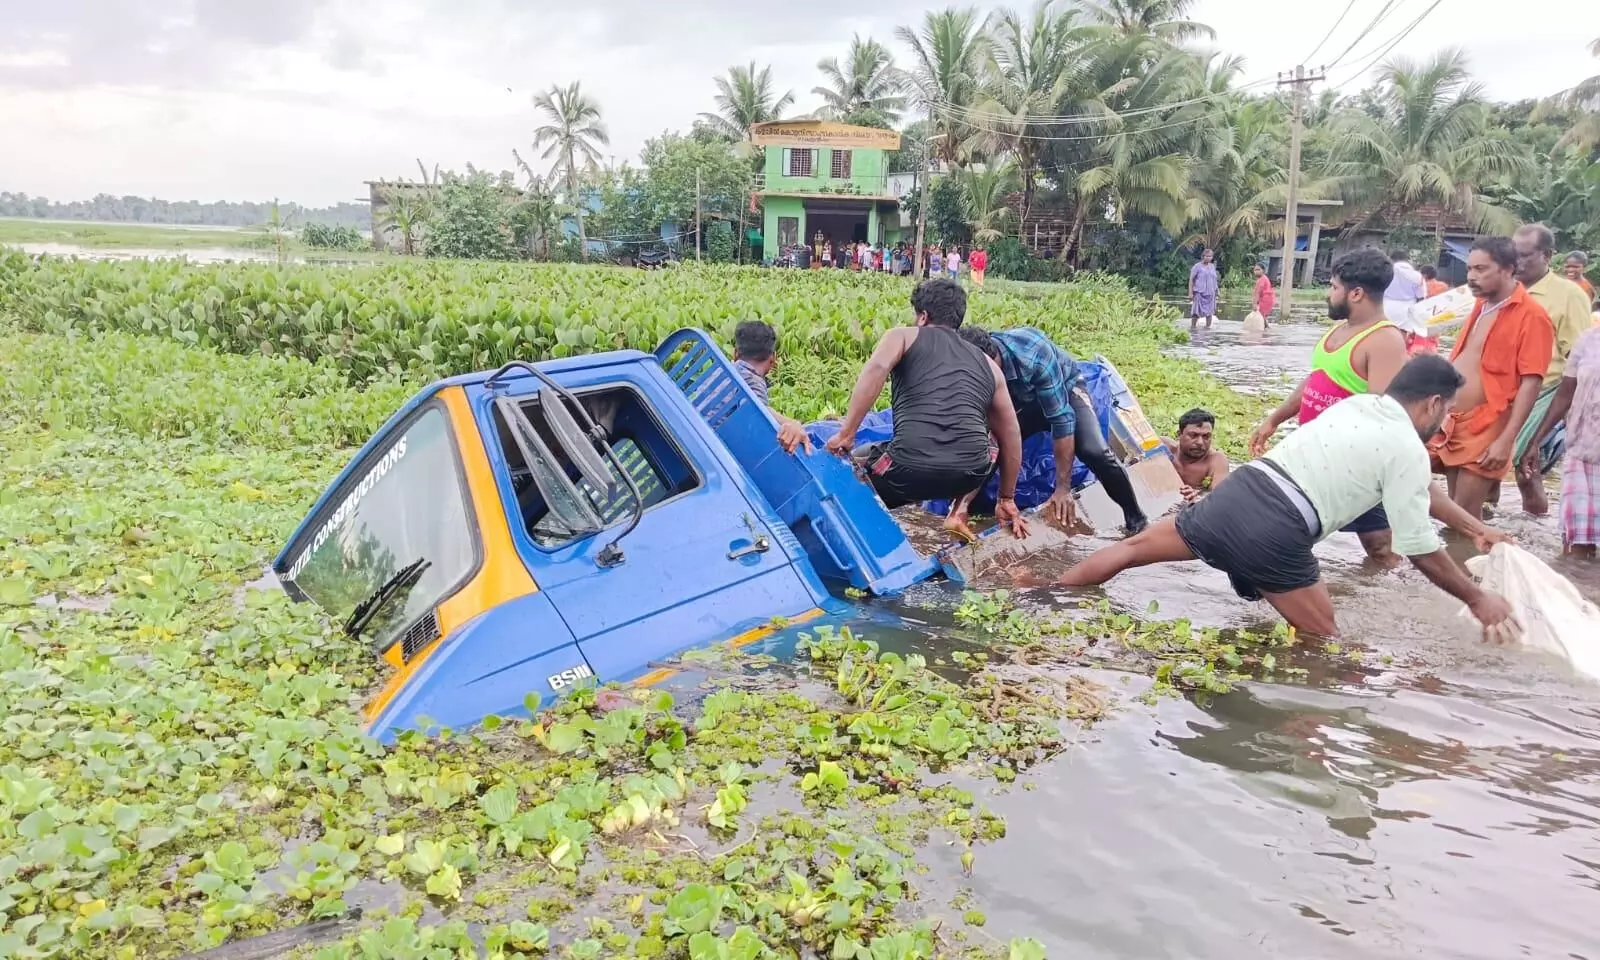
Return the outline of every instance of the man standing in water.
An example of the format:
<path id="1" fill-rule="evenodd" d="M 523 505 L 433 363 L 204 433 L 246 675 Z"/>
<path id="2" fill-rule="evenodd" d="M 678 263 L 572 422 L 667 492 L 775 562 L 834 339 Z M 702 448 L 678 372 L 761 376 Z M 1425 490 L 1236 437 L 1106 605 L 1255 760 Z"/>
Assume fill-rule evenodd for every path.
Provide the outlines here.
<path id="1" fill-rule="evenodd" d="M 1191 303 L 1191 331 L 1195 330 L 1199 319 L 1204 318 L 1209 330 L 1217 310 L 1217 303 L 1220 281 L 1216 266 L 1213 262 L 1213 252 L 1211 248 L 1205 248 L 1202 253 L 1201 260 L 1192 266 L 1189 278 L 1189 296 Z"/>
<path id="2" fill-rule="evenodd" d="M 1215 416 L 1205 409 L 1194 408 L 1181 415 L 1176 439 L 1161 438 L 1182 483 L 1180 493 L 1185 502 L 1193 502 L 1211 491 L 1227 477 L 1230 467 L 1227 456 L 1212 447 Z"/>
<path id="3" fill-rule="evenodd" d="M 1483 626 L 1486 640 L 1513 636 L 1517 627 L 1505 599 L 1481 590 L 1450 558 L 1429 521 L 1431 476 L 1423 439 L 1437 433 L 1464 378 L 1442 357 L 1427 355 L 1411 359 L 1393 379 L 1384 395 L 1358 395 L 1337 403 L 1313 422 L 1293 432 L 1264 458 L 1243 465 L 1214 493 L 1134 537 L 1101 549 L 1061 577 L 1065 586 L 1097 585 L 1132 567 L 1199 559 L 1227 574 L 1235 590 L 1245 599 L 1266 599 L 1297 631 L 1324 636 L 1337 635 L 1336 614 L 1311 547 L 1381 502 L 1394 528 L 1394 546 L 1437 586 L 1465 603 Z M 1505 537 L 1478 524 L 1474 541 L 1484 551 Z"/>
<path id="4" fill-rule="evenodd" d="M 1399 329 L 1385 317 L 1386 292 L 1394 281 L 1392 264 L 1380 251 L 1362 247 L 1338 258 L 1333 265 L 1328 297 L 1328 316 L 1339 322 L 1324 335 L 1314 349 L 1311 372 L 1254 432 L 1249 443 L 1252 457 L 1263 456 L 1277 429 L 1294 416 L 1304 427 L 1335 404 L 1358 394 L 1383 392 L 1407 360 L 1406 339 Z M 1401 559 L 1390 550 L 1392 535 L 1382 505 L 1375 505 L 1372 510 L 1355 518 L 1342 530 L 1357 534 L 1368 556 L 1384 566 L 1396 566 Z"/>
<path id="5" fill-rule="evenodd" d="M 1513 458 L 1516 437 L 1531 414 L 1554 353 L 1555 333 L 1550 317 L 1517 279 L 1517 253 L 1510 238 L 1492 237 L 1478 240 L 1469 248 L 1468 285 L 1478 300 L 1459 334 L 1450 359 L 1465 380 L 1440 435 L 1429 446 L 1438 469 L 1445 474 L 1451 498 L 1471 516 L 1480 517 L 1492 489 L 1500 484 Z"/>
<path id="6" fill-rule="evenodd" d="M 1555 250 L 1555 240 L 1551 231 L 1542 224 L 1529 224 L 1518 229 L 1512 237 L 1517 259 L 1517 277 L 1531 298 L 1544 308 L 1554 327 L 1554 345 L 1551 360 L 1533 408 L 1516 438 L 1512 463 L 1522 463 L 1540 423 L 1549 409 L 1562 380 L 1567 361 L 1578 339 L 1592 327 L 1589 297 L 1574 283 L 1550 269 Z M 1524 511 L 1541 517 L 1549 511 L 1541 471 L 1527 472 L 1519 469 L 1516 474 Z M 1561 456 L 1559 449 L 1552 449 L 1544 459 L 1552 466 Z"/>
<path id="7" fill-rule="evenodd" d="M 988 441 L 992 432 L 997 441 L 1000 481 L 995 517 L 1010 524 L 1019 538 L 1026 532 L 1014 499 L 1021 456 L 1021 441 L 1015 412 L 1000 367 L 962 339 L 957 333 L 966 313 L 966 292 L 957 282 L 942 278 L 921 282 L 911 294 L 916 325 L 892 329 L 883 335 L 855 384 L 840 431 L 825 444 L 830 452 L 851 457 L 858 428 L 881 394 L 886 381 L 892 379 L 893 438 L 887 444 L 873 445 L 861 454 L 869 481 L 888 507 L 935 499 L 957 500 L 984 485 L 994 466 Z"/>
<path id="8" fill-rule="evenodd" d="M 1023 438 L 1047 431 L 1051 433 L 1056 476 L 1054 489 L 1043 507 L 1046 518 L 1065 528 L 1076 522 L 1076 507 L 1071 484 L 1074 457 L 1083 462 L 1100 482 L 1110 498 L 1123 510 L 1126 529 L 1132 535 L 1149 525 L 1126 470 L 1108 450 L 1092 408 L 1075 390 L 1080 378 L 1076 360 L 1040 330 L 1027 327 L 989 333 L 978 327 L 963 327 L 958 335 L 1000 366 Z M 966 523 L 969 496 L 955 504 L 946 525 L 957 532 L 971 533 Z"/>

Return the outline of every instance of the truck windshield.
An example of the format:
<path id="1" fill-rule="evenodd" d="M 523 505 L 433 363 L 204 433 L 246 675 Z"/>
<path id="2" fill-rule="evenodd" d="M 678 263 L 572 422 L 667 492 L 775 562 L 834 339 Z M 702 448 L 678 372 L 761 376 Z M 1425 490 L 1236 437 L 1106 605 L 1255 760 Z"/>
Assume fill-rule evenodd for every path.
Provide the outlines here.
<path id="1" fill-rule="evenodd" d="M 443 411 L 435 407 L 426 409 L 388 445 L 372 452 L 340 487 L 289 551 L 289 567 L 285 579 L 339 622 L 350 623 L 357 608 L 383 591 L 382 602 L 367 610 L 359 633 L 382 652 L 407 628 L 463 582 L 476 565 L 476 539 L 468 515 L 456 453 Z"/>

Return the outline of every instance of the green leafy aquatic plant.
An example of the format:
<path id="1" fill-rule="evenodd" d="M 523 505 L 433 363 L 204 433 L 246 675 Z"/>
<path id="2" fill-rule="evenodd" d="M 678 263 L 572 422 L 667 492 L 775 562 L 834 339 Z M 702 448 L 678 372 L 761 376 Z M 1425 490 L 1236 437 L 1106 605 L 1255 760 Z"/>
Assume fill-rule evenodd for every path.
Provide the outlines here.
<path id="1" fill-rule="evenodd" d="M 311 362 L 313 370 L 337 369 L 350 383 L 420 384 L 436 377 L 494 368 L 511 359 L 537 360 L 624 347 L 651 350 L 677 328 L 699 325 L 727 345 L 739 320 L 760 319 L 775 325 L 783 358 L 773 385 L 773 407 L 804 420 L 840 415 L 860 366 L 885 330 L 910 322 L 907 283 L 885 275 L 685 265 L 681 270 L 643 272 L 596 266 L 402 261 L 347 267 L 68 260 L 0 251 L 0 302 L 27 329 L 60 333 L 141 333 L 236 354 L 285 356 Z M 1158 429 L 1194 405 L 1218 414 L 1218 444 L 1240 454 L 1249 429 L 1271 398 L 1249 398 L 1227 390 L 1192 363 L 1161 352 L 1182 338 L 1170 309 L 1133 294 L 1120 279 L 1096 276 L 1019 293 L 991 289 L 973 301 L 968 320 L 993 328 L 1032 326 L 1045 330 L 1076 356 L 1106 355 L 1117 364 Z M 277 410 L 229 404 L 241 422 L 282 421 L 288 431 L 304 430 Z M 145 414 L 182 430 L 181 419 L 155 405 L 144 405 Z M 235 393 L 221 378 L 212 383 L 224 398 Z M 365 409 L 393 409 L 374 399 L 361 403 Z"/>

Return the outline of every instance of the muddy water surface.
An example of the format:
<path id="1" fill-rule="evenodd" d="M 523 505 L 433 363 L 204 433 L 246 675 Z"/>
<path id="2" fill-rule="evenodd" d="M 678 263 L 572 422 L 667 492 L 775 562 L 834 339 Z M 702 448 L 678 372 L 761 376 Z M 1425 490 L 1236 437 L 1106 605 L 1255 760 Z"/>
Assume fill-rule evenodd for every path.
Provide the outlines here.
<path id="1" fill-rule="evenodd" d="M 1562 664 L 1529 653 L 1485 647 L 1455 603 L 1410 569 L 1386 572 L 1369 567 L 1353 535 L 1338 534 L 1317 548 L 1346 638 L 1338 653 L 1311 653 L 1311 676 L 1303 683 L 1249 683 L 1227 695 L 1128 706 L 1097 726 L 1087 744 L 1031 775 L 1036 789 L 1010 791 L 989 800 L 1014 827 L 969 881 L 996 929 L 1036 932 L 1056 956 L 1120 958 L 1355 957 L 1600 957 L 1600 690 Z M 1101 591 L 1027 590 L 1025 600 L 1055 614 L 1099 598 L 1138 616 L 1156 601 L 1161 613 L 1216 627 L 1268 626 L 1276 619 L 1269 606 L 1241 601 L 1218 571 L 1193 563 L 1129 572 Z M 1320 324 L 1273 326 L 1257 340 L 1241 340 L 1239 323 L 1223 320 L 1197 334 L 1187 351 L 1236 388 L 1279 392 L 1305 372 Z M 1555 558 L 1560 538 L 1553 520 L 1525 517 L 1510 486 L 1498 522 L 1541 557 Z M 1056 572 L 1108 541 L 1082 538 L 1061 555 L 1032 564 L 1039 573 Z M 1600 576 L 1591 566 L 1555 562 L 1587 595 L 1600 598 Z M 1145 681 L 1107 671 L 1106 684 L 1136 694 Z M 1459 560 L 1473 554 L 1470 545 L 1454 544 Z M 912 602 L 939 604 L 931 590 Z"/>

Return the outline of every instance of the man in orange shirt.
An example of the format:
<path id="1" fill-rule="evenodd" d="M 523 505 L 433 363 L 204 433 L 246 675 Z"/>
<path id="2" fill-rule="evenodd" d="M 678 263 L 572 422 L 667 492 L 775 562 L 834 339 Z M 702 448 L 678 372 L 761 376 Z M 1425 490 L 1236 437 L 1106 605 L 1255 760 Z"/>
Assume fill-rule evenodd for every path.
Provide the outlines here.
<path id="1" fill-rule="evenodd" d="M 1468 285 L 1478 299 L 1451 352 L 1451 361 L 1465 379 L 1439 435 L 1430 445 L 1436 468 L 1445 474 L 1450 497 L 1473 517 L 1480 517 L 1491 491 L 1499 486 L 1513 457 L 1515 439 L 1533 409 L 1554 351 L 1554 327 L 1546 310 L 1530 297 L 1516 276 L 1517 256 L 1510 237 L 1486 237 L 1472 244 L 1468 259 Z"/>

